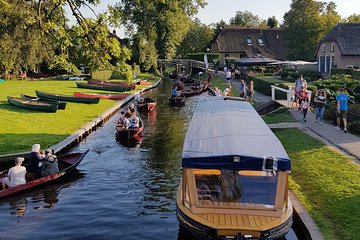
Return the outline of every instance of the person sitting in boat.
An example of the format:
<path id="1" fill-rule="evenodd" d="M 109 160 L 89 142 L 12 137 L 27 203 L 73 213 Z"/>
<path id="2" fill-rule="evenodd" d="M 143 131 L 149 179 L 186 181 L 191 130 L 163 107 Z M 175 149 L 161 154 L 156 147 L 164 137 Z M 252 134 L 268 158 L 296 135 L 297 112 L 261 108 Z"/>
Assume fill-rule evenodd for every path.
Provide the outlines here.
<path id="1" fill-rule="evenodd" d="M 34 144 L 32 147 L 32 152 L 30 153 L 30 157 L 29 164 L 27 170 L 27 172 L 32 174 L 33 176 L 33 177 L 37 178 L 41 177 L 41 173 L 42 167 L 41 169 L 42 164 L 42 160 L 43 158 L 40 153 L 40 144 Z"/>
<path id="2" fill-rule="evenodd" d="M 218 87 L 215 87 L 214 92 L 215 92 L 215 96 L 221 96 L 222 94 L 222 93 Z"/>
<path id="3" fill-rule="evenodd" d="M 45 152 L 46 155 L 44 159 L 43 160 L 42 170 L 41 174 L 43 177 L 48 176 L 55 173 L 59 172 L 58 163 L 57 157 L 56 156 L 52 154 L 52 150 L 51 149 L 47 149 Z"/>
<path id="4" fill-rule="evenodd" d="M 26 168 L 22 166 L 21 167 L 23 160 L 24 162 L 24 158 L 20 157 L 17 157 L 15 160 L 15 166 L 9 169 L 8 174 L 8 176 L 3 179 L 2 186 L 4 190 L 7 187 L 13 187 L 26 183 L 26 177 L 25 179 L 26 173 Z"/>
<path id="5" fill-rule="evenodd" d="M 172 90 L 172 97 L 177 97 L 177 86 L 174 86 Z"/>
<path id="6" fill-rule="evenodd" d="M 131 113 L 135 112 L 135 106 L 132 102 L 131 104 L 130 102 L 129 109 Z"/>
<path id="7" fill-rule="evenodd" d="M 123 125 L 124 123 L 125 110 L 124 112 L 123 109 L 120 113 L 120 116 L 118 120 L 117 125 Z"/>
<path id="8" fill-rule="evenodd" d="M 137 92 L 134 97 L 134 99 L 137 103 L 141 103 L 145 100 L 142 98 L 143 91 L 142 90 L 138 92 Z"/>
<path id="9" fill-rule="evenodd" d="M 139 128 L 139 123 L 140 123 L 139 119 L 136 114 L 136 112 L 133 112 L 132 115 L 129 120 L 130 120 L 130 127 L 133 128 Z"/>
<path id="10" fill-rule="evenodd" d="M 131 124 L 129 120 L 126 116 L 124 116 L 123 121 L 123 128 L 125 129 L 129 129 L 131 126 Z"/>

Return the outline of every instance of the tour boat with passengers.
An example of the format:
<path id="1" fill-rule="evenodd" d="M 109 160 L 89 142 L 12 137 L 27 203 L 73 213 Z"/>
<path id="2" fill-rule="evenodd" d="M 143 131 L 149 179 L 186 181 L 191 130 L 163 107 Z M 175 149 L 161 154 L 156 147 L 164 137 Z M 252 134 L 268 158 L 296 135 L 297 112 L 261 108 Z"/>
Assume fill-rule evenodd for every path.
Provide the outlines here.
<path id="1" fill-rule="evenodd" d="M 200 239 L 275 239 L 285 235 L 291 229 L 293 210 L 288 194 L 288 179 L 291 163 L 289 158 L 281 143 L 268 127 L 250 103 L 222 97 L 212 97 L 198 103 L 185 138 L 182 159 L 182 179 L 179 186 L 177 197 L 177 217 L 182 226 Z"/>

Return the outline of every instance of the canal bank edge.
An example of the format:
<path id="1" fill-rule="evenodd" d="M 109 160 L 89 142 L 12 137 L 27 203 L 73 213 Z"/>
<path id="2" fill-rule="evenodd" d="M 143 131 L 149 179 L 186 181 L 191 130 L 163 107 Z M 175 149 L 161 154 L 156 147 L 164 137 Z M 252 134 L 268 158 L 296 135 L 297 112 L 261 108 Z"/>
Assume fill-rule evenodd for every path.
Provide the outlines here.
<path id="1" fill-rule="evenodd" d="M 57 155 L 62 154 L 80 142 L 93 131 L 95 130 L 104 123 L 111 117 L 124 105 L 130 101 L 134 98 L 134 94 L 130 94 L 124 99 L 120 101 L 110 108 L 108 109 L 100 115 L 96 117 L 78 130 L 73 133 L 60 142 L 50 147 Z M 30 152 L 22 152 L 10 154 L 0 155 L 0 163 L 12 161 L 19 156 L 26 158 L 30 158 Z M 162 80 L 161 77 L 157 82 L 143 89 L 144 93 L 145 92 L 153 88 L 157 87 Z"/>

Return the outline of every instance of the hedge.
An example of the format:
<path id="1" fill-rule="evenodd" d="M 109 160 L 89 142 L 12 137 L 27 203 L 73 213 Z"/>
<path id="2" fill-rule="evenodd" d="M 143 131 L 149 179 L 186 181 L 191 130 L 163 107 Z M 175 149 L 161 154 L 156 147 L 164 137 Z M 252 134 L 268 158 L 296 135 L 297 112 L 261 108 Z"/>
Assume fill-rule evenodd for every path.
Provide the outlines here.
<path id="1" fill-rule="evenodd" d="M 353 69 L 349 68 L 332 68 L 331 70 L 331 74 L 334 75 L 338 75 L 343 74 L 348 75 L 352 75 Z"/>
<path id="2" fill-rule="evenodd" d="M 259 92 L 264 94 L 268 96 L 271 96 L 271 85 L 276 85 L 280 83 L 285 83 L 285 81 L 268 77 L 266 78 L 262 77 L 262 78 L 254 76 L 249 76 L 249 80 L 252 80 L 254 83 L 254 87 L 255 91 L 259 91 Z"/>

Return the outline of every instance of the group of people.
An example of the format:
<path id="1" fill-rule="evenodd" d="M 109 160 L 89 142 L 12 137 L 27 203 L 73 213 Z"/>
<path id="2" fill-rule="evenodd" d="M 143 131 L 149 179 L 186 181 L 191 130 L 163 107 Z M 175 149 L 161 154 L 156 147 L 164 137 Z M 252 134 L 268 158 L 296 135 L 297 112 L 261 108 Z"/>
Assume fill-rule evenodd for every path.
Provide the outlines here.
<path id="1" fill-rule="evenodd" d="M 315 107 L 315 112 L 316 116 L 315 121 L 321 125 L 323 124 L 325 108 L 327 100 L 326 91 L 322 89 L 320 89 L 317 91 L 312 104 L 310 102 L 310 98 L 309 93 L 307 90 L 307 81 L 301 75 L 295 82 L 295 87 L 292 87 L 290 95 L 291 99 L 291 103 L 290 107 L 292 108 L 295 102 L 297 108 L 302 111 L 303 115 L 303 121 L 306 122 L 306 118 L 308 110 L 311 105 Z M 339 93 L 336 97 L 336 101 L 337 105 L 336 110 L 336 119 L 337 117 L 336 129 L 340 131 L 341 120 L 343 121 L 344 131 L 347 134 L 347 116 L 349 96 L 345 92 L 344 88 L 340 88 Z"/>
<path id="2" fill-rule="evenodd" d="M 140 120 L 135 110 L 135 105 L 132 103 L 131 103 L 128 108 L 126 112 L 122 110 L 120 113 L 120 117 L 118 121 L 118 126 L 122 126 L 125 129 L 130 129 L 139 128 L 140 126 Z"/>
<path id="3" fill-rule="evenodd" d="M 26 183 L 26 179 L 35 179 L 47 176 L 59 172 L 58 161 L 56 155 L 53 154 L 51 149 L 44 150 L 40 150 L 40 144 L 34 144 L 32 147 L 32 151 L 30 155 L 29 163 L 27 167 L 22 166 L 24 158 L 18 156 L 15 160 L 15 166 L 9 169 L 7 176 L 3 179 L 2 186 L 4 190 L 8 187 L 14 187 Z"/>

